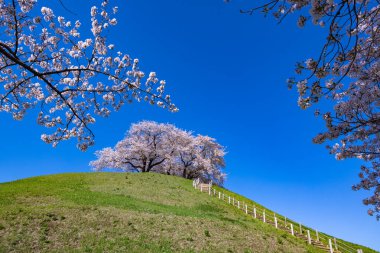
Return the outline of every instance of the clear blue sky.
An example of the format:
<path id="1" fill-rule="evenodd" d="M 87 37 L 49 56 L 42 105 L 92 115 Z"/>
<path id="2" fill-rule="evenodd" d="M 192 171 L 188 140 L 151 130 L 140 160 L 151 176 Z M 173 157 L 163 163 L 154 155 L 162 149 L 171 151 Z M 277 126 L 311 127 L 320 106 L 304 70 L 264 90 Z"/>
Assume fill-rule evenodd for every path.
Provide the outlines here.
<path id="1" fill-rule="evenodd" d="M 226 157 L 228 178 L 225 187 L 249 197 L 278 212 L 302 223 L 333 235 L 380 250 L 380 223 L 365 213 L 367 209 L 361 202 L 368 192 L 353 192 L 350 186 L 358 181 L 359 161 L 336 161 L 322 145 L 312 144 L 311 138 L 323 129 L 323 123 L 313 116 L 313 111 L 303 111 L 297 107 L 297 96 L 295 91 L 288 91 L 285 82 L 286 78 L 293 75 L 295 62 L 317 53 L 323 42 L 323 29 L 309 27 L 302 30 L 298 29 L 292 16 L 278 26 L 274 20 L 260 15 L 250 16 L 239 14 L 239 9 L 243 3 L 224 4 L 222 0 L 136 0 L 119 2 L 118 26 L 111 31 L 109 38 L 120 49 L 140 59 L 141 66 L 146 72 L 156 71 L 160 78 L 167 80 L 169 92 L 181 111 L 175 114 L 141 103 L 130 104 L 107 119 L 99 119 L 92 129 L 96 135 L 96 145 L 84 154 L 75 148 L 75 141 L 63 142 L 55 149 L 40 140 L 40 135 L 46 130 L 36 124 L 36 112 L 30 112 L 24 121 L 18 122 L 12 120 L 10 115 L 2 113 L 0 124 L 0 182 L 8 181 L 43 174 L 90 171 L 88 164 L 94 157 L 94 151 L 114 144 L 121 139 L 131 123 L 143 120 L 152 120 L 172 123 L 181 128 L 212 136 L 227 147 L 228 153 Z M 87 1 L 63 0 L 77 16 L 64 13 L 66 17 L 88 19 L 89 6 Z"/>

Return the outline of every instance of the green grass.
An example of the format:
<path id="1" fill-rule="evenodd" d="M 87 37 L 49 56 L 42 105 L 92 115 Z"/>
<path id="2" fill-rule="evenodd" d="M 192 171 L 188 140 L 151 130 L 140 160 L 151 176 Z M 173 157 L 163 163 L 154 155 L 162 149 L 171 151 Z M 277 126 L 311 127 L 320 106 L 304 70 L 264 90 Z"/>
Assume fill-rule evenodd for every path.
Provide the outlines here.
<path id="1" fill-rule="evenodd" d="M 191 180 L 151 173 L 132 174 L 128 173 L 82 173 L 80 174 L 65 174 L 37 177 L 0 184 L 0 252 L 320 252 L 319 250 L 294 237 L 271 226 L 246 215 L 230 205 L 193 189 Z M 360 247 L 366 252 L 376 252 L 364 247 Z M 242 200 L 243 196 L 234 195 Z M 234 194 L 223 189 L 229 195 Z M 252 203 L 247 198 L 246 203 Z"/>

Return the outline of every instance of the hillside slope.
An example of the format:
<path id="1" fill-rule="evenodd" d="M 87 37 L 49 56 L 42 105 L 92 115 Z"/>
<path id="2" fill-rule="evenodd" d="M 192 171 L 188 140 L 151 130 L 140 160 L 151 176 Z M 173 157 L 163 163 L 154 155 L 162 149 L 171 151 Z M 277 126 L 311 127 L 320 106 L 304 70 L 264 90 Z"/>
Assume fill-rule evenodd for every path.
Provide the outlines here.
<path id="1" fill-rule="evenodd" d="M 249 216 L 242 215 L 241 211 L 227 204 L 194 189 L 191 180 L 151 173 L 134 174 L 128 173 L 81 173 L 79 174 L 64 174 L 38 177 L 0 184 L 0 252 L 322 252 L 303 241 Z M 366 252 L 376 252 L 364 247 L 360 247 Z"/>

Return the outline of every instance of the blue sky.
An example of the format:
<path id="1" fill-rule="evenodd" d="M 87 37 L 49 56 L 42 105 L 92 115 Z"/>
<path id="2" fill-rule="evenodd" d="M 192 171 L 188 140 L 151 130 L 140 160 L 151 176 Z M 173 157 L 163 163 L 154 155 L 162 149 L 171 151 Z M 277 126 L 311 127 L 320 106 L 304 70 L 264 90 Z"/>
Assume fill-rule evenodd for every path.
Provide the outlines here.
<path id="1" fill-rule="evenodd" d="M 10 116 L 2 112 L 0 124 L 0 183 L 36 175 L 69 172 L 90 171 L 88 163 L 95 158 L 93 154 L 96 150 L 113 145 L 122 138 L 131 123 L 143 120 L 152 120 L 172 123 L 181 128 L 214 137 L 227 148 L 228 153 L 226 157 L 228 178 L 225 187 L 251 198 L 268 207 L 299 222 L 344 239 L 369 246 L 380 251 L 380 227 L 376 220 L 365 213 L 367 209 L 361 201 L 369 192 L 353 192 L 350 187 L 357 182 L 360 163 L 356 161 L 336 161 L 322 145 L 311 144 L 312 137 L 323 130 L 324 124 L 320 119 L 313 117 L 313 110 L 303 111 L 297 107 L 297 93 L 287 89 L 285 79 L 294 75 L 294 63 L 318 53 L 323 43 L 324 30 L 310 26 L 299 30 L 292 16 L 279 25 L 272 19 L 258 15 L 250 16 L 239 14 L 240 7 L 247 6 L 247 2 L 236 1 L 227 5 L 221 0 L 140 0 L 120 2 L 117 27 L 110 32 L 109 40 L 114 42 L 118 49 L 140 59 L 142 69 L 147 72 L 156 71 L 159 77 L 166 80 L 168 92 L 181 110 L 175 114 L 141 103 L 128 105 L 107 119 L 97 119 L 97 123 L 92 128 L 96 135 L 96 145 L 85 153 L 76 149 L 74 141 L 64 142 L 53 148 L 40 140 L 40 135 L 46 130 L 36 124 L 36 112 L 30 112 L 22 122 L 13 121 Z M 89 6 L 87 1 L 63 1 L 76 15 L 64 13 L 66 17 L 74 20 L 80 18 L 84 24 L 88 19 Z"/>

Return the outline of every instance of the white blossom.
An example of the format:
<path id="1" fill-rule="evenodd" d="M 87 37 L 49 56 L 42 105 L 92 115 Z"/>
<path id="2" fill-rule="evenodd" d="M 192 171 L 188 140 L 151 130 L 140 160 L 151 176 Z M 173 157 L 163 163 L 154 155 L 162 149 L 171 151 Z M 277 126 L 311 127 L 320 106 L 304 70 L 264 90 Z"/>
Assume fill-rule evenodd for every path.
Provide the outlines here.
<path id="1" fill-rule="evenodd" d="M 309 108 L 323 100 L 332 106 L 322 115 L 326 125 L 325 130 L 314 138 L 314 143 L 322 143 L 332 141 L 340 143 L 329 148 L 331 153 L 339 160 L 350 158 L 360 158 L 364 163 L 359 174 L 360 182 L 353 186 L 354 190 L 364 189 L 370 191 L 372 195 L 364 200 L 364 204 L 372 206 L 368 213 L 380 219 L 380 96 L 379 84 L 380 80 L 380 64 L 379 60 L 380 50 L 379 15 L 380 7 L 379 2 L 372 1 L 314 0 L 288 0 L 282 1 L 276 0 L 269 4 L 243 11 L 250 14 L 259 9 L 266 14 L 270 12 L 280 21 L 288 15 L 296 12 L 300 14 L 297 22 L 300 27 L 304 27 L 309 20 L 316 25 L 326 27 L 327 34 L 325 43 L 316 58 L 310 58 L 303 62 L 297 63 L 295 71 L 300 77 L 298 82 L 295 78 L 288 78 L 288 84 L 290 88 L 296 84 L 299 96 L 298 105 L 303 109 Z"/>
<path id="2" fill-rule="evenodd" d="M 200 178 L 201 180 L 209 182 L 210 180 L 219 185 L 222 185 L 227 175 L 222 170 L 225 166 L 224 158 L 225 154 L 224 147 L 219 144 L 211 137 L 199 135 L 195 136 L 190 132 L 179 129 L 170 124 L 161 124 L 150 121 L 143 121 L 131 126 L 124 139 L 118 142 L 114 148 L 106 148 L 96 152 L 97 160 L 90 163 L 94 170 L 102 170 L 107 168 L 125 171 L 146 172 L 153 172 L 184 177 L 190 179 Z"/>
<path id="3" fill-rule="evenodd" d="M 138 60 L 131 61 L 131 57 L 127 54 L 121 52 L 113 53 L 115 45 L 107 42 L 104 32 L 107 28 L 107 24 L 116 25 L 118 20 L 113 16 L 117 9 L 108 6 L 108 1 L 103 1 L 100 6 L 93 6 L 90 11 L 91 17 L 90 24 L 92 35 L 87 38 L 80 34 L 81 22 L 77 20 L 73 22 L 60 15 L 55 16 L 53 10 L 47 6 L 43 6 L 40 10 L 40 16 L 36 15 L 37 0 L 27 0 L 15 1 L 14 7 L 11 0 L 5 0 L 0 3 L 1 25 L 3 29 L 3 38 L 0 42 L 0 63 L 1 67 L 0 84 L 0 112 L 10 113 L 15 120 L 21 120 L 30 108 L 41 108 L 37 120 L 38 124 L 50 128 L 49 133 L 45 133 L 41 136 L 42 140 L 55 146 L 61 141 L 77 137 L 79 149 L 85 150 L 94 143 L 94 135 L 89 126 L 95 122 L 95 115 L 106 117 L 114 110 L 118 110 L 125 104 L 134 100 L 139 101 L 146 96 L 155 104 L 159 102 L 160 106 L 168 109 L 173 112 L 178 110 L 170 99 L 163 98 L 161 92 L 155 93 L 155 84 L 159 81 L 157 77 L 147 80 L 144 88 L 140 85 L 145 77 L 145 73 L 140 69 Z M 16 18 L 17 29 L 13 26 Z M 98 80 L 107 80 L 102 83 Z"/>

